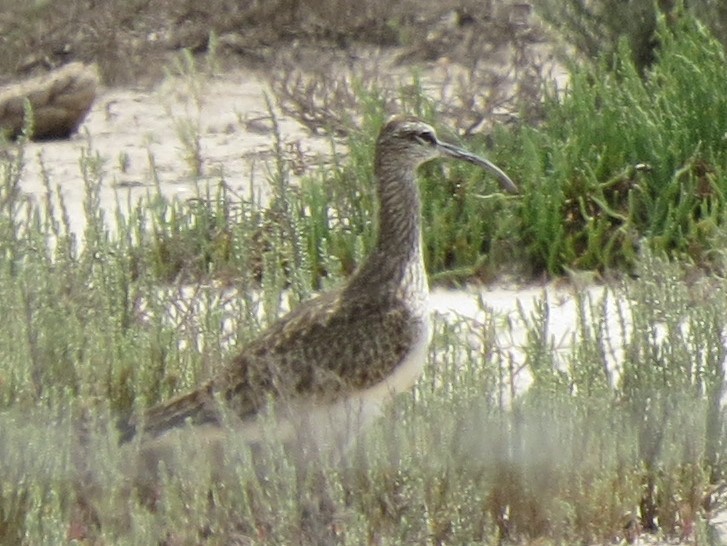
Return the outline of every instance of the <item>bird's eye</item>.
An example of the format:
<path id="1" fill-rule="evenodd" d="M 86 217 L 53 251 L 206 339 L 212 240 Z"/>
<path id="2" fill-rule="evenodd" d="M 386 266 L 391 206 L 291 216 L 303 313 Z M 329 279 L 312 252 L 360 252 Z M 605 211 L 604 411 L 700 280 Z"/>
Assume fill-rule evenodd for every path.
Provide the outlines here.
<path id="1" fill-rule="evenodd" d="M 415 134 L 414 137 L 416 140 L 423 144 L 427 144 L 432 145 L 436 144 L 437 140 L 434 134 L 430 131 L 422 131 Z"/>

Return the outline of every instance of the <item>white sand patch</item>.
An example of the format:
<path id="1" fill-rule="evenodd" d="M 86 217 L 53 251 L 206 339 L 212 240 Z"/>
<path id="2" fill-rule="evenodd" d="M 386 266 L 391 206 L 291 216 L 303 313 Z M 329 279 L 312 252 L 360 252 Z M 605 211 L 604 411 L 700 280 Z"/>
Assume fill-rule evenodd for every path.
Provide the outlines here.
<path id="1" fill-rule="evenodd" d="M 85 189 L 79 161 L 84 153 L 99 158 L 102 175 L 100 202 L 108 217 L 116 209 L 117 197 L 124 206 L 129 196 L 133 204 L 139 199 L 156 193 L 155 175 L 162 194 L 169 198 L 187 199 L 196 196 L 198 186 L 204 191 L 205 184 L 216 185 L 222 176 L 232 189 L 245 197 L 250 197 L 251 187 L 264 200 L 268 194 L 266 184 L 274 148 L 274 134 L 265 95 L 270 93 L 264 78 L 249 72 L 235 72 L 201 82 L 198 102 L 183 80 L 170 80 L 155 90 L 127 89 L 109 89 L 101 91 L 92 109 L 76 135 L 71 140 L 29 143 L 26 148 L 26 169 L 21 182 L 22 191 L 39 200 L 45 195 L 42 176 L 43 165 L 54 191 L 58 186 L 66 202 L 73 232 L 82 233 L 85 223 L 83 204 Z M 310 167 L 317 165 L 317 156 L 331 153 L 328 139 L 313 136 L 300 124 L 277 113 L 283 148 L 296 160 L 307 159 Z M 199 135 L 201 176 L 197 176 L 188 157 L 190 152 L 180 136 L 185 126 Z"/>
<path id="2" fill-rule="evenodd" d="M 432 310 L 450 320 L 461 317 L 483 321 L 490 315 L 494 321 L 497 350 L 507 353 L 505 359 L 516 364 L 516 369 L 521 369 L 525 359 L 524 349 L 529 330 L 540 322 L 539 315 L 545 305 L 547 317 L 545 335 L 553 347 L 555 365 L 566 367 L 579 335 L 600 317 L 606 317 L 597 335 L 603 340 L 605 356 L 613 382 L 617 379 L 623 357 L 623 344 L 630 331 L 630 315 L 627 301 L 613 289 L 603 286 L 590 286 L 578 289 L 572 286 L 560 287 L 554 284 L 542 286 L 497 286 L 466 290 L 434 289 L 431 298 Z M 518 377 L 518 392 L 522 392 L 532 382 L 527 373 L 523 371 Z"/>

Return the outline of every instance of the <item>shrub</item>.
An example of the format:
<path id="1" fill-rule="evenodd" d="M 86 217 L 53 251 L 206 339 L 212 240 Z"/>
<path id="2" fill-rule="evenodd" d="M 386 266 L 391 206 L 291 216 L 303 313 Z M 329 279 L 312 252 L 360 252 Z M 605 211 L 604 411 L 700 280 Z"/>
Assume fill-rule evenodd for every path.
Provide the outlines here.
<path id="1" fill-rule="evenodd" d="M 594 68 L 572 68 L 568 91 L 550 93 L 545 121 L 539 128 L 525 128 L 512 140 L 509 155 L 519 167 L 511 167 L 515 176 L 523 181 L 522 223 L 531 267 L 557 273 L 567 268 L 598 269 L 623 266 L 632 267 L 643 239 L 654 249 L 690 259 L 709 267 L 710 242 L 722 225 L 726 159 L 723 121 L 727 115 L 727 81 L 724 77 L 726 66 L 723 48 L 695 19 L 686 16 L 671 28 L 662 19 L 658 35 L 662 45 L 654 64 L 642 79 L 624 42 L 614 64 L 601 64 Z"/>

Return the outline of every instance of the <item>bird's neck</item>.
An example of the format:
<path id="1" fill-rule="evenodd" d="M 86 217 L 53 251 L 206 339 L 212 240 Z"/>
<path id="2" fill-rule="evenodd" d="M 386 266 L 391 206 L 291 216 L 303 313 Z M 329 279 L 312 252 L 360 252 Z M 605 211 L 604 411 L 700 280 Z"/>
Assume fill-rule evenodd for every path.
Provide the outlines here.
<path id="1" fill-rule="evenodd" d="M 377 254 L 382 260 L 393 263 L 398 261 L 400 265 L 407 263 L 412 259 L 420 257 L 422 252 L 421 221 L 421 203 L 414 172 L 409 171 L 398 176 L 399 182 L 394 184 L 385 184 L 379 183 L 379 229 L 375 249 Z"/>
<path id="2" fill-rule="evenodd" d="M 380 160 L 377 165 L 378 180 L 379 216 L 377 240 L 373 250 L 350 284 L 352 289 L 370 290 L 408 297 L 411 292 L 422 293 L 427 291 L 427 282 L 423 262 L 421 223 L 421 203 L 416 181 L 416 172 L 412 169 L 400 169 L 395 162 L 390 166 L 384 161 Z"/>

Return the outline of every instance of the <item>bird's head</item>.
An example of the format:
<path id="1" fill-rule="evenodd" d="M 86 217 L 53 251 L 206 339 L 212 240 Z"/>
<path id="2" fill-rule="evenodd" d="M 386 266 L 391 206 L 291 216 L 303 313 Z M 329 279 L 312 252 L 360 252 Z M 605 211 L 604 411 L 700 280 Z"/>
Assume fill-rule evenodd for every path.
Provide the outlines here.
<path id="1" fill-rule="evenodd" d="M 518 193 L 517 187 L 507 175 L 498 167 L 488 160 L 470 153 L 459 147 L 440 140 L 432 126 L 414 117 L 402 117 L 398 116 L 389 120 L 380 132 L 377 143 L 377 152 L 380 161 L 383 155 L 400 168 L 414 169 L 424 163 L 433 159 L 445 157 L 461 160 L 480 166 L 496 176 L 503 190 L 510 193 Z"/>

